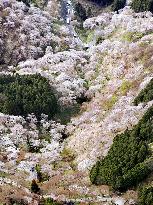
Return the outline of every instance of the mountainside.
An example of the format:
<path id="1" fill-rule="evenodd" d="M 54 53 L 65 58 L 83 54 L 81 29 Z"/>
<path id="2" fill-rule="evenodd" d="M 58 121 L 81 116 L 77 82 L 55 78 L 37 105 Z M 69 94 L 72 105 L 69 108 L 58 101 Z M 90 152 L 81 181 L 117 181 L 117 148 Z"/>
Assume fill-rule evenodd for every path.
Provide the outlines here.
<path id="1" fill-rule="evenodd" d="M 27 205 L 74 204 L 130 205 L 134 204 L 147 205 L 153 205 L 153 159 L 152 155 L 153 143 L 152 135 L 153 131 L 152 124 L 153 92 L 153 16 L 152 11 L 153 1 L 136 0 L 124 2 L 119 0 L 115 1 L 72 1 L 66 0 L 32 1 L 0 0 L 0 154 L 0 205 Z"/>

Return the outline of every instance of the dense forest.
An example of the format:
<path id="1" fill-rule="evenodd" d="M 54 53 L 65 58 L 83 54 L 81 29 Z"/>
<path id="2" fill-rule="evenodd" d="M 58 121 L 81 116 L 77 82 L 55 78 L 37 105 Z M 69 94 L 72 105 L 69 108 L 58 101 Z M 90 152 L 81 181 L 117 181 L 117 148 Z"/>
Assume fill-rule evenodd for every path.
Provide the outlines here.
<path id="1" fill-rule="evenodd" d="M 153 100 L 153 79 L 151 79 L 150 83 L 147 85 L 145 89 L 143 89 L 135 99 L 134 102 L 135 105 L 137 105 L 142 102 L 147 102 Z"/>
<path id="2" fill-rule="evenodd" d="M 139 205 L 152 205 L 153 203 L 153 187 L 151 186 L 147 186 L 149 187 L 144 186 L 143 188 L 142 186 L 139 190 L 138 197 L 139 195 Z"/>
<path id="3" fill-rule="evenodd" d="M 133 0 L 132 5 L 132 7 L 136 13 L 137 12 L 149 11 L 153 12 L 153 0 Z"/>
<path id="4" fill-rule="evenodd" d="M 42 113 L 47 114 L 50 119 L 54 116 L 58 109 L 57 99 L 54 93 L 53 89 L 50 85 L 48 80 L 44 78 L 37 74 L 33 75 L 21 75 L 23 76 L 17 75 L 12 76 L 10 75 L 1 75 L 0 78 L 0 112 L 1 112 L 12 115 L 19 115 L 26 116 L 31 113 L 34 113 L 38 119 L 40 118 Z"/>

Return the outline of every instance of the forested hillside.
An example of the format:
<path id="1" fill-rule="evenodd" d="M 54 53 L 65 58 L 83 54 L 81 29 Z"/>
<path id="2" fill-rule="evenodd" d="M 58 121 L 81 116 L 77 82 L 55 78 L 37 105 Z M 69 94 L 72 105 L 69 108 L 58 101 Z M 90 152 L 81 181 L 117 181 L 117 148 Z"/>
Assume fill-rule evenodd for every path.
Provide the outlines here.
<path id="1" fill-rule="evenodd" d="M 137 205 L 153 205 L 153 71 L 153 0 L 47 0 L 0 0 L 0 205 Z"/>

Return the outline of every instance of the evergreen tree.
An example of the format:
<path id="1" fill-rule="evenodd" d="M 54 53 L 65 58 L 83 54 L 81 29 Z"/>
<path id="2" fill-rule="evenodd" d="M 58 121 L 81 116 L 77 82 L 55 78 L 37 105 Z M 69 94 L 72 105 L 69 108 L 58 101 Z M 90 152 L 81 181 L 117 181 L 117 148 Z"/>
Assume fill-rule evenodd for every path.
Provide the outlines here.
<path id="1" fill-rule="evenodd" d="M 85 21 L 87 19 L 86 10 L 82 5 L 83 4 L 77 3 L 75 5 L 74 11 L 75 10 L 77 16 L 83 21 Z"/>

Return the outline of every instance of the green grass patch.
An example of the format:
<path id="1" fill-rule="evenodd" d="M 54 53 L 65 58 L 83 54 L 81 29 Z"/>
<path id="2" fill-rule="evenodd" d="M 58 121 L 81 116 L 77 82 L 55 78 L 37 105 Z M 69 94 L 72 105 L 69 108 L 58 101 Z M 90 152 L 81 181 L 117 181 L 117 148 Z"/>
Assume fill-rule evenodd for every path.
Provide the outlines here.
<path id="1" fill-rule="evenodd" d="M 62 160 L 68 162 L 70 162 L 74 160 L 75 158 L 75 156 L 73 152 L 68 148 L 64 148 L 61 153 Z"/>
<path id="2" fill-rule="evenodd" d="M 5 172 L 1 171 L 0 172 L 0 177 L 4 178 L 8 176 L 9 176 L 9 174 Z"/>
<path id="3" fill-rule="evenodd" d="M 88 30 L 87 35 L 86 43 L 89 43 L 93 40 L 94 36 L 94 31 L 90 31 L 90 33 Z"/>
<path id="4" fill-rule="evenodd" d="M 124 41 L 133 42 L 135 42 L 140 39 L 145 35 L 144 33 L 134 32 L 127 32 L 129 33 L 125 33 L 122 38 Z"/>
<path id="5" fill-rule="evenodd" d="M 102 105 L 105 110 L 109 110 L 114 106 L 118 99 L 117 95 L 115 93 L 111 98 L 105 101 Z"/>
<path id="6" fill-rule="evenodd" d="M 76 26 L 75 29 L 76 32 L 82 41 L 85 43 L 87 38 L 87 32 L 84 28 Z"/>
<path id="7" fill-rule="evenodd" d="M 80 27 L 76 26 L 75 29 L 75 30 L 80 38 L 84 43 L 90 43 L 92 40 L 94 36 L 94 31 L 90 30 L 87 30 L 82 27 Z"/>
<path id="8" fill-rule="evenodd" d="M 132 86 L 132 82 L 126 81 L 124 80 L 122 83 L 122 84 L 119 90 L 122 95 L 126 95 L 129 90 Z"/>

